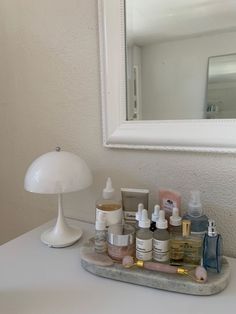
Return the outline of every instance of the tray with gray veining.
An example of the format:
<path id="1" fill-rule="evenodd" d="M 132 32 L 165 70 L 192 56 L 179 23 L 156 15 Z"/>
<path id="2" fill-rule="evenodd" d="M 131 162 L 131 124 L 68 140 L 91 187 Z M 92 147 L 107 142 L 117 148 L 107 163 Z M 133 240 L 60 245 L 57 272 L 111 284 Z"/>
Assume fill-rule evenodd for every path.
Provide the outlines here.
<path id="1" fill-rule="evenodd" d="M 81 266 L 87 271 L 95 275 L 119 281 L 150 287 L 152 288 L 193 295 L 211 295 L 216 294 L 224 290 L 229 283 L 230 273 L 229 263 L 225 257 L 223 260 L 222 270 L 220 274 L 208 272 L 208 279 L 206 283 L 199 283 L 194 281 L 189 277 L 176 274 L 168 274 L 136 267 L 128 268 L 130 269 L 124 268 L 121 264 L 115 263 L 110 266 L 100 266 L 86 259 L 82 253 L 81 256 Z M 94 250 L 91 246 L 90 250 Z"/>

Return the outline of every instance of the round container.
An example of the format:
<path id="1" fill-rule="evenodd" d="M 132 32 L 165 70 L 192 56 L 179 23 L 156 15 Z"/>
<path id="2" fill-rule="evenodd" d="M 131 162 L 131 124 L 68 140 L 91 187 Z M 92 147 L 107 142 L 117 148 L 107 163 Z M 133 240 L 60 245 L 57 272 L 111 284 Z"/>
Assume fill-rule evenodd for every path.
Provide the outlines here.
<path id="1" fill-rule="evenodd" d="M 106 226 L 108 227 L 114 224 L 118 224 L 122 222 L 123 213 L 121 204 L 118 202 L 111 200 L 101 200 L 103 201 L 98 201 L 96 204 L 96 218 L 99 214 L 100 211 L 104 216 L 105 214 Z"/>
<path id="2" fill-rule="evenodd" d="M 123 257 L 128 255 L 133 256 L 135 255 L 135 229 L 132 225 L 124 224 L 114 224 L 116 225 L 111 225 L 108 229 L 108 235 L 107 239 L 108 243 L 108 254 L 112 259 L 120 261 L 124 258 Z"/>

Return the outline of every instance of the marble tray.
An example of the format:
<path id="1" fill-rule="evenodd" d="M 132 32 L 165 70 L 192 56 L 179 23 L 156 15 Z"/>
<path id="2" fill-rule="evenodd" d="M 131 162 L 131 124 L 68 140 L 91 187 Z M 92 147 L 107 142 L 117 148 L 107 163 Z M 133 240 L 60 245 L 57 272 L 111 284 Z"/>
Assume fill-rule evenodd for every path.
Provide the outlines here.
<path id="1" fill-rule="evenodd" d="M 152 288 L 193 295 L 211 295 L 216 294 L 220 292 L 225 289 L 229 282 L 230 274 L 230 269 L 229 264 L 226 258 L 223 259 L 223 264 L 221 273 L 219 274 L 211 272 L 208 272 L 208 281 L 205 283 L 199 283 L 195 282 L 190 278 L 176 274 L 167 274 L 154 271 L 146 270 L 141 268 L 133 267 L 129 269 L 124 268 L 122 265 L 116 263 L 111 266 L 99 266 L 87 261 L 88 260 L 83 259 L 83 253 L 81 256 L 81 264 L 84 269 L 89 272 L 95 275 L 119 281 L 150 287 Z"/>

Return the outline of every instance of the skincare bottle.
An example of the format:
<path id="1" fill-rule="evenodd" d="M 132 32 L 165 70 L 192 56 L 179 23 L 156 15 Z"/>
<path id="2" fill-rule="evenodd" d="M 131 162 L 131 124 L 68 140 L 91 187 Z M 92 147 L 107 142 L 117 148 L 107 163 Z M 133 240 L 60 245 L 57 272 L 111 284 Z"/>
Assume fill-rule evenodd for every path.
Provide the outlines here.
<path id="1" fill-rule="evenodd" d="M 171 238 L 170 245 L 170 263 L 173 265 L 200 265 L 201 263 L 202 251 L 202 238 L 198 236 L 194 235 L 190 235 L 191 227 L 191 221 L 187 220 L 183 220 L 182 223 L 182 236 L 177 236 L 173 238 Z"/>
<path id="2" fill-rule="evenodd" d="M 181 196 L 178 192 L 171 190 L 160 189 L 159 192 L 160 205 L 161 209 L 165 211 L 165 216 L 168 222 L 169 222 L 169 218 L 172 214 L 172 211 L 174 207 L 181 208 Z"/>
<path id="3" fill-rule="evenodd" d="M 169 229 L 170 235 L 171 237 L 179 235 L 182 235 L 182 219 L 179 214 L 179 209 L 176 207 L 174 207 L 172 212 L 172 216 L 170 216 L 169 225 Z"/>
<path id="4" fill-rule="evenodd" d="M 142 212 L 143 208 L 144 210 L 144 205 L 141 203 L 138 204 L 138 209 L 136 213 L 136 217 L 135 230 L 137 231 L 139 228 L 139 222 L 141 218 Z"/>
<path id="5" fill-rule="evenodd" d="M 160 206 L 157 203 L 154 207 L 152 215 L 150 230 L 153 232 L 156 230 L 156 223 L 159 217 Z"/>
<path id="6" fill-rule="evenodd" d="M 156 223 L 156 229 L 153 234 L 153 258 L 155 261 L 162 262 L 168 262 L 169 260 L 169 248 L 170 236 L 168 230 L 167 232 L 168 223 L 166 219 L 165 218 L 165 214 L 164 210 L 160 210 L 159 213 L 159 217 Z"/>
<path id="7" fill-rule="evenodd" d="M 96 219 L 99 212 L 103 213 L 105 215 L 106 223 L 106 227 L 111 226 L 109 225 L 120 223 L 122 222 L 123 214 L 122 210 L 121 203 L 116 200 L 114 200 L 114 196 L 115 192 L 112 186 L 112 182 L 110 177 L 108 177 L 106 182 L 106 186 L 103 190 L 103 199 L 96 202 Z"/>
<path id="8" fill-rule="evenodd" d="M 99 212 L 95 223 L 95 251 L 98 253 L 105 253 L 107 250 L 107 246 L 106 235 L 107 237 L 106 224 L 105 215 L 101 212 Z"/>
<path id="9" fill-rule="evenodd" d="M 191 222 L 191 234 L 193 234 L 198 235 L 203 237 L 207 231 L 208 225 L 208 218 L 205 214 L 204 216 L 202 206 L 200 199 L 200 192 L 198 191 L 191 191 L 191 196 L 190 200 L 188 204 L 188 211 L 183 217 L 183 219 L 192 221 Z"/>
<path id="10" fill-rule="evenodd" d="M 205 235 L 203 243 L 203 266 L 207 269 L 211 269 L 217 271 L 218 273 L 221 271 L 222 261 L 222 251 L 223 243 L 221 235 L 219 234 L 218 233 L 216 229 L 216 225 L 214 220 L 209 220 L 208 231 L 207 235 L 206 233 Z"/>
<path id="11" fill-rule="evenodd" d="M 150 261 L 152 258 L 152 241 L 153 235 L 152 231 L 149 230 L 150 226 L 150 219 L 148 219 L 148 213 L 146 209 L 143 209 L 142 212 L 141 218 L 139 221 L 139 229 L 136 234 L 136 258 L 143 261 Z"/>

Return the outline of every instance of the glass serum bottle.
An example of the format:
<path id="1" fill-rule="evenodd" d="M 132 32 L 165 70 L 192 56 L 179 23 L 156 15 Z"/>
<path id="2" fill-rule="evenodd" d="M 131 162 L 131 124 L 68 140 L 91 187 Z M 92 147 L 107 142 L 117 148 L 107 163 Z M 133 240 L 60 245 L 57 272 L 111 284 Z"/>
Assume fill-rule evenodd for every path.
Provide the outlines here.
<path id="1" fill-rule="evenodd" d="M 152 231 L 149 230 L 150 226 L 150 219 L 148 219 L 148 213 L 146 209 L 142 210 L 141 218 L 139 221 L 139 229 L 136 234 L 136 258 L 143 261 L 150 261 L 152 258 L 152 241 L 153 235 Z"/>
<path id="2" fill-rule="evenodd" d="M 170 236 L 168 230 L 167 232 L 168 223 L 166 219 L 165 218 L 165 211 L 160 209 L 159 213 L 159 217 L 156 223 L 156 229 L 153 234 L 153 259 L 158 262 L 164 262 L 164 263 L 169 261 L 169 250 Z"/>
<path id="3" fill-rule="evenodd" d="M 196 266 L 201 264 L 202 252 L 202 238 L 198 236 L 190 235 L 191 227 L 191 221 L 187 220 L 183 220 L 182 223 L 182 236 L 178 236 L 171 238 L 170 245 L 170 264 L 175 265 L 196 265 Z"/>
<path id="4" fill-rule="evenodd" d="M 215 270 L 219 273 L 221 271 L 222 261 L 222 253 L 223 243 L 221 235 L 219 234 L 218 233 L 216 229 L 216 225 L 214 220 L 209 220 L 208 231 L 204 238 L 203 245 L 203 266 L 207 269 Z"/>
<path id="5" fill-rule="evenodd" d="M 107 237 L 106 224 L 106 220 L 105 215 L 101 212 L 100 211 L 97 215 L 97 218 L 95 224 L 95 251 L 98 253 L 105 253 L 107 250 Z"/>
<path id="6" fill-rule="evenodd" d="M 142 215 L 142 211 L 144 208 L 144 207 L 143 203 L 139 203 L 138 205 L 138 209 L 135 215 L 135 221 L 136 219 L 135 227 L 136 232 L 139 228 L 139 222 L 141 219 Z"/>
<path id="7" fill-rule="evenodd" d="M 179 214 L 179 209 L 176 207 L 174 207 L 172 213 L 171 217 L 170 215 L 169 226 L 169 230 L 171 237 L 175 236 L 182 235 L 182 219 Z"/>

